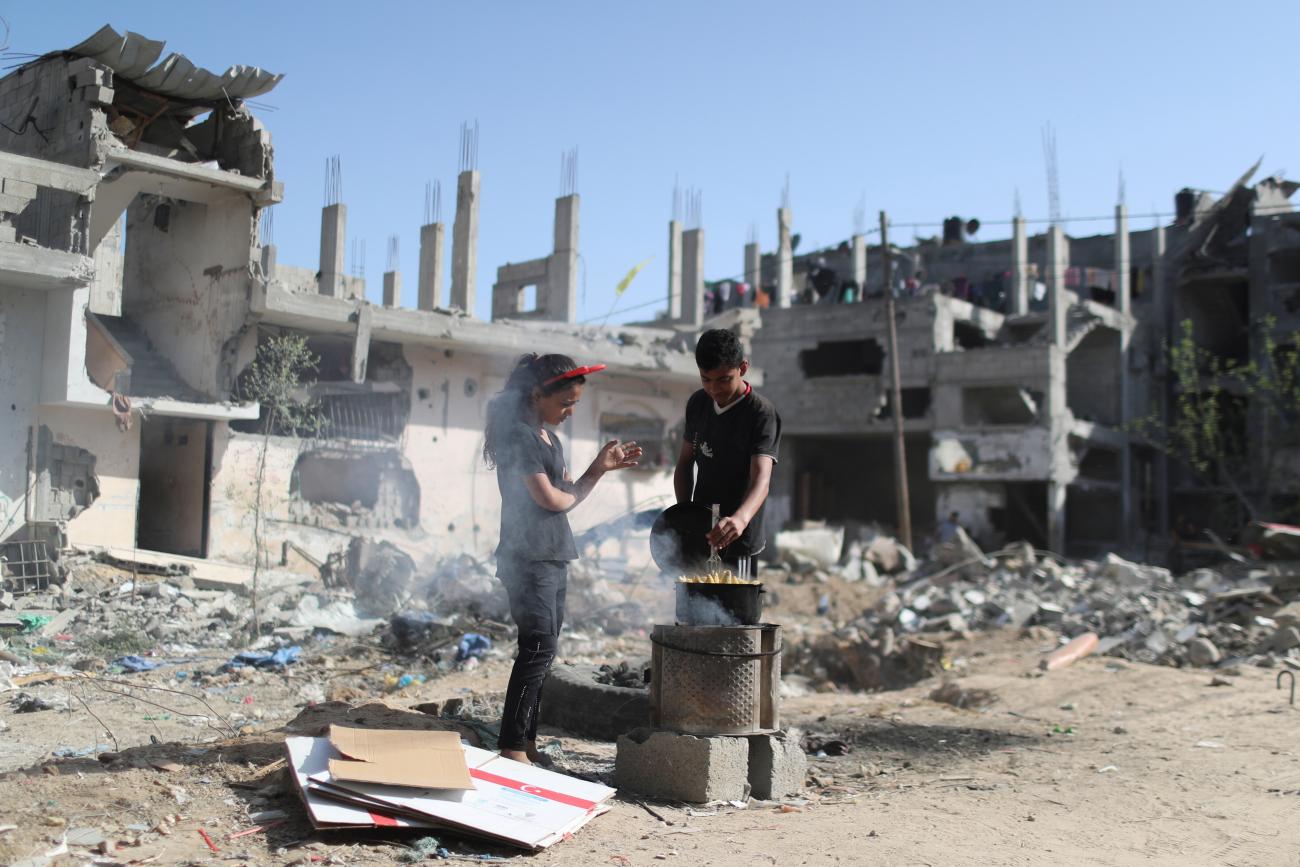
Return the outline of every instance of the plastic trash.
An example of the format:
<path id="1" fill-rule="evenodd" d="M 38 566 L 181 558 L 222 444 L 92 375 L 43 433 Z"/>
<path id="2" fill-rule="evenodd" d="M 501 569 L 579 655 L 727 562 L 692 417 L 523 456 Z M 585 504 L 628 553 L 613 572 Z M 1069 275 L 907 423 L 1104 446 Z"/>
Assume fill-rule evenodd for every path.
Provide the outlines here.
<path id="1" fill-rule="evenodd" d="M 482 658 L 492 646 L 491 640 L 486 636 L 475 633 L 467 633 L 461 638 L 457 648 L 456 661 L 461 661 L 471 658 Z"/>
<path id="2" fill-rule="evenodd" d="M 128 672 L 142 672 L 154 670 L 158 667 L 157 663 L 152 662 L 137 655 L 126 655 L 113 661 L 112 665 L 119 667 Z"/>
<path id="3" fill-rule="evenodd" d="M 297 645 L 278 649 L 271 653 L 260 653 L 249 651 L 239 653 L 223 666 L 222 670 L 230 670 L 250 666 L 263 669 L 283 670 L 290 664 L 296 662 L 301 653 L 301 648 Z"/>

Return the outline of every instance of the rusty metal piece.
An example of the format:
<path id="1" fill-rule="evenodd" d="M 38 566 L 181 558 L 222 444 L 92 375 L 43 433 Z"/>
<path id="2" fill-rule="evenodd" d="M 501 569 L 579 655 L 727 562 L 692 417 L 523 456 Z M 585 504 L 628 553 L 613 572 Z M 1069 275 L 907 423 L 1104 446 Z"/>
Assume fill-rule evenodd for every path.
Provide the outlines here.
<path id="1" fill-rule="evenodd" d="M 1295 706 L 1296 680 L 1294 672 L 1287 670 L 1279 672 L 1276 679 L 1276 689 L 1282 689 L 1282 677 L 1285 675 L 1290 677 L 1290 698 L 1289 702 L 1291 706 Z"/>

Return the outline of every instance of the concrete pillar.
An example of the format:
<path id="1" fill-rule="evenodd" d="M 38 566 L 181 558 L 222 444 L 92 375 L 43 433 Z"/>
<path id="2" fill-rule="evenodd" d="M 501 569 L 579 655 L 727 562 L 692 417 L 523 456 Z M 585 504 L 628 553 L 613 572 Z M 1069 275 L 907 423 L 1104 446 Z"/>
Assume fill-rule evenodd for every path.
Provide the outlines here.
<path id="1" fill-rule="evenodd" d="M 859 234 L 854 234 L 851 239 L 852 261 L 852 278 L 858 287 L 856 301 L 862 301 L 864 296 L 867 272 L 867 247 L 865 235 Z"/>
<path id="2" fill-rule="evenodd" d="M 1048 492 L 1047 515 L 1048 549 L 1055 553 L 1064 554 L 1065 542 L 1066 499 L 1068 488 L 1066 484 L 1055 481 L 1049 481 L 1047 486 Z"/>
<path id="3" fill-rule="evenodd" d="M 772 299 L 772 306 L 784 308 L 791 306 L 793 286 L 793 253 L 791 237 L 792 215 L 790 208 L 783 207 L 777 209 L 778 229 L 778 265 L 776 297 Z"/>
<path id="4" fill-rule="evenodd" d="M 393 308 L 401 306 L 401 275 L 399 271 L 384 272 L 383 279 L 383 306 Z"/>
<path id="5" fill-rule="evenodd" d="M 441 223 L 430 223 L 421 227 L 420 238 L 417 309 L 431 311 L 442 305 L 443 261 L 443 253 L 445 226 Z"/>
<path id="6" fill-rule="evenodd" d="M 1131 314 L 1130 255 L 1130 240 L 1126 205 L 1120 204 L 1115 207 L 1114 263 L 1115 275 L 1115 306 L 1122 313 Z"/>
<path id="7" fill-rule="evenodd" d="M 457 206 L 453 228 L 452 269 L 450 306 L 461 310 L 470 316 L 474 315 L 476 296 L 477 243 L 480 173 L 475 170 L 460 173 L 457 184 Z"/>
<path id="8" fill-rule="evenodd" d="M 261 253 L 260 258 L 263 277 L 268 282 L 274 278 L 277 262 L 277 249 L 275 245 L 265 245 L 261 247 Z"/>
<path id="9" fill-rule="evenodd" d="M 682 315 L 682 226 L 679 220 L 669 220 L 668 281 L 668 295 L 667 318 L 671 321 L 679 320 Z"/>
<path id="10" fill-rule="evenodd" d="M 367 373 L 367 364 L 372 326 L 373 308 L 363 301 L 358 301 L 356 312 L 356 328 L 352 353 L 350 369 L 351 378 L 354 383 L 361 383 L 365 381 Z"/>
<path id="11" fill-rule="evenodd" d="M 1010 306 L 1011 312 L 1016 315 L 1023 315 L 1029 312 L 1030 293 L 1028 259 L 1028 242 L 1025 220 L 1021 217 L 1014 217 L 1013 222 L 1012 252 L 1013 256 L 1011 272 L 1012 276 Z"/>
<path id="12" fill-rule="evenodd" d="M 1066 329 L 1068 301 L 1065 288 L 1065 272 L 1068 261 L 1067 241 L 1061 228 L 1054 225 L 1049 229 L 1047 252 L 1048 266 L 1047 283 L 1049 318 L 1048 324 L 1050 341 L 1053 345 L 1064 348 L 1066 341 Z"/>
<path id="13" fill-rule="evenodd" d="M 1162 360 L 1157 362 L 1154 371 L 1156 375 L 1154 383 L 1158 418 L 1166 425 L 1169 420 L 1169 384 L 1166 379 L 1167 362 L 1162 359 L 1165 352 L 1164 341 L 1169 338 L 1172 305 L 1166 282 L 1166 234 L 1164 225 L 1158 225 L 1154 231 L 1152 241 L 1152 296 L 1150 320 L 1153 351 Z M 1169 495 L 1169 457 L 1162 449 L 1155 452 L 1155 493 L 1157 509 L 1157 532 L 1159 540 L 1168 540 L 1170 533 Z"/>
<path id="14" fill-rule="evenodd" d="M 1132 386 L 1129 359 L 1132 335 L 1127 318 L 1131 313 L 1130 266 L 1130 242 L 1126 206 L 1121 203 L 1115 209 L 1114 261 L 1115 279 L 1115 306 L 1126 318 L 1121 324 L 1117 363 L 1119 367 L 1119 411 L 1120 425 L 1125 437 L 1120 456 L 1121 472 L 1121 529 L 1119 541 L 1127 544 L 1133 540 L 1133 471 L 1132 450 L 1128 440 L 1128 428 L 1131 417 Z"/>
<path id="15" fill-rule="evenodd" d="M 578 270 L 580 198 L 578 194 L 557 198 L 555 206 L 554 239 L 553 251 L 547 273 L 548 286 L 543 318 L 576 324 L 578 308 Z"/>
<path id="16" fill-rule="evenodd" d="M 744 245 L 744 278 L 751 294 L 749 303 L 753 303 L 753 299 L 761 284 L 761 250 L 758 242 L 751 242 Z"/>
<path id="17" fill-rule="evenodd" d="M 344 297 L 344 262 L 346 235 L 346 204 L 341 203 L 323 207 L 320 240 L 320 260 L 318 290 L 321 295 L 338 298 Z"/>
<path id="18" fill-rule="evenodd" d="M 703 229 L 691 229 L 682 233 L 683 260 L 682 273 L 683 288 L 681 322 L 698 327 L 704 319 L 704 244 Z"/>

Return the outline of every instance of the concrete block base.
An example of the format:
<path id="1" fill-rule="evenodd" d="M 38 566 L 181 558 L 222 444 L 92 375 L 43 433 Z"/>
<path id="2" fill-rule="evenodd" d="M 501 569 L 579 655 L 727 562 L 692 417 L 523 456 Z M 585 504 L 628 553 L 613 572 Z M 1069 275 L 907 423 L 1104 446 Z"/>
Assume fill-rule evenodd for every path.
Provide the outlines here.
<path id="1" fill-rule="evenodd" d="M 793 732 L 784 732 L 774 735 L 748 736 L 749 747 L 748 779 L 753 797 L 764 800 L 775 800 L 797 793 L 804 787 L 807 765 L 806 756 L 801 746 L 798 734 Z"/>
<path id="2" fill-rule="evenodd" d="M 748 795 L 748 773 L 750 746 L 746 737 L 701 737 L 643 728 L 618 737 L 615 771 L 615 787 L 626 792 L 664 799 L 699 803 L 745 799 Z"/>

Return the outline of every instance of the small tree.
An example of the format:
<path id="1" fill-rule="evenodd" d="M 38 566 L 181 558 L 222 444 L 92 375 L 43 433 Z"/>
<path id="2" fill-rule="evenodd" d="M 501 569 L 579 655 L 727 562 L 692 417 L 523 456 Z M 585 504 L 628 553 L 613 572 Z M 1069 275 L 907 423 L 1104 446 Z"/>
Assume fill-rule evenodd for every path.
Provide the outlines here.
<path id="1" fill-rule="evenodd" d="M 308 349 L 306 337 L 292 334 L 277 334 L 261 343 L 253 361 L 241 376 L 237 389 L 242 400 L 259 402 L 262 439 L 255 481 L 254 520 L 253 530 L 255 553 L 252 581 L 252 632 L 254 637 L 260 636 L 259 579 L 265 554 L 263 547 L 263 501 L 267 458 L 271 435 L 298 437 L 315 436 L 324 424 L 319 404 L 308 395 L 320 359 Z"/>
<path id="2" fill-rule="evenodd" d="M 1245 361 L 1220 356 L 1196 343 L 1193 322 L 1184 319 L 1177 339 L 1168 345 L 1169 374 L 1177 390 L 1168 422 L 1152 414 L 1135 422 L 1132 429 L 1152 446 L 1185 463 L 1202 482 L 1224 486 L 1253 520 L 1273 516 L 1275 489 L 1285 448 L 1300 445 L 1295 436 L 1300 412 L 1300 334 L 1280 345 L 1276 337 L 1276 321 L 1271 315 L 1258 322 L 1259 335 L 1255 357 Z"/>

